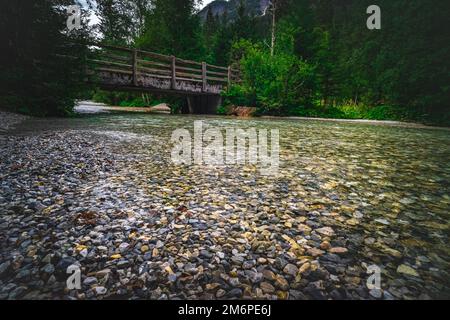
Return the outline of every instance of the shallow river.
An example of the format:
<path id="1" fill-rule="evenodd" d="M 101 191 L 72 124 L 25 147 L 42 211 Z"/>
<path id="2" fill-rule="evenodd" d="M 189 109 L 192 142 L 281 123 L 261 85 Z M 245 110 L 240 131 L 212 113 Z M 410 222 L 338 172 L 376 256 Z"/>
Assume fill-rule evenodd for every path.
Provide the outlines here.
<path id="1" fill-rule="evenodd" d="M 170 223 L 173 235 L 165 235 L 165 251 L 156 243 L 140 239 L 138 249 L 147 244 L 153 253 L 171 266 L 169 281 L 182 281 L 187 267 L 178 261 L 170 246 L 181 246 L 199 259 L 192 263 L 198 268 L 202 264 L 208 277 L 198 282 L 203 292 L 185 292 L 184 297 L 269 297 L 273 295 L 279 298 L 377 298 L 377 293 L 366 289 L 367 268 L 379 268 L 383 297 L 387 299 L 432 298 L 450 298 L 450 252 L 449 245 L 450 217 L 450 131 L 437 129 L 420 129 L 397 126 L 300 120 L 243 119 L 211 117 L 134 114 L 98 114 L 73 119 L 27 120 L 6 135 L 22 139 L 40 133 L 65 132 L 68 145 L 72 136 L 94 137 L 115 153 L 116 170 L 112 177 L 102 177 L 90 182 L 94 188 L 116 206 L 142 214 L 142 207 L 164 212 L 162 219 L 149 229 L 137 230 L 138 234 L 158 234 L 158 228 Z M 230 128 L 278 129 L 280 136 L 280 167 L 277 175 L 263 176 L 255 165 L 230 165 L 206 167 L 202 165 L 176 166 L 170 160 L 172 131 L 182 128 L 189 130 L 192 135 L 196 120 L 204 120 L 203 127 Z M 176 289 L 159 279 L 160 289 L 170 298 L 186 288 L 179 282 Z M 244 270 L 264 273 L 267 269 L 289 281 L 289 287 L 266 272 L 262 280 Z M 87 199 L 77 207 L 87 207 L 86 202 L 95 203 L 95 196 L 83 196 L 85 191 L 78 191 L 75 197 Z M 92 262 L 91 271 L 96 271 L 112 263 Z M 105 243 L 110 255 L 115 252 L 110 246 L 117 245 L 117 240 Z M 99 244 L 88 240 L 84 242 L 89 249 Z M 186 209 L 192 219 L 203 225 L 199 225 L 185 217 Z M 239 278 L 239 284 L 229 281 L 229 276 Z M 93 204 L 98 212 L 104 209 L 99 203 Z M 135 256 L 122 254 L 130 262 Z M 116 290 L 105 284 L 108 293 Z M 286 268 L 288 262 L 296 268 Z M 179 220 L 173 216 L 179 211 Z"/>

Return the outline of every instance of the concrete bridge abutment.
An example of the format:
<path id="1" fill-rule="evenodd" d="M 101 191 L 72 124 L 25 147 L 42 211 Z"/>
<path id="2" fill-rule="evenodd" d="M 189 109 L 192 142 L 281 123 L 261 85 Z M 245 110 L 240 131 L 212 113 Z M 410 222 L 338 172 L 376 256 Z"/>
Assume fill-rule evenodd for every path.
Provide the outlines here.
<path id="1" fill-rule="evenodd" d="M 222 97 L 219 95 L 191 95 L 187 97 L 188 106 L 188 110 L 190 114 L 197 114 L 212 115 L 217 114 L 218 109 L 222 103 Z"/>

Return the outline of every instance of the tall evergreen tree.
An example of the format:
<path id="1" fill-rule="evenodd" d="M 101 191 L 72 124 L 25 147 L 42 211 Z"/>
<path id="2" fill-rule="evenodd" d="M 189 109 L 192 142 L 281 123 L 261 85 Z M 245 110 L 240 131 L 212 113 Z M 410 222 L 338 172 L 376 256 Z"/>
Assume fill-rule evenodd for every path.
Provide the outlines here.
<path id="1" fill-rule="evenodd" d="M 194 0 L 178 1 L 180 0 L 152 0 L 152 8 L 149 13 L 146 22 L 145 31 L 137 42 L 141 48 L 181 57 L 194 59 L 203 58 L 204 54 L 201 38 L 201 29 L 199 17 L 195 15 L 198 1 Z"/>
<path id="2" fill-rule="evenodd" d="M 70 113 L 74 105 L 74 100 L 80 93 L 83 76 L 83 59 L 86 49 L 82 44 L 86 39 L 90 29 L 83 22 L 81 30 L 68 32 L 66 6 L 73 5 L 73 1 L 55 0 L 44 0 L 38 1 L 18 0 L 4 2 L 0 11 L 0 26 L 1 38 L 4 46 L 3 52 L 0 56 L 0 102 L 3 107 L 42 116 L 47 115 L 64 115 Z M 67 56 L 73 57 L 69 60 Z"/>
<path id="3" fill-rule="evenodd" d="M 138 19 L 133 19 L 136 17 L 136 13 L 134 3 L 130 0 L 97 0 L 97 11 L 100 21 L 99 26 L 99 30 L 105 43 L 119 45 L 128 45 L 132 43 L 137 32 L 136 29 L 136 23 Z"/>
<path id="4" fill-rule="evenodd" d="M 208 9 L 206 19 L 203 25 L 203 35 L 204 45 L 206 52 L 206 60 L 211 63 L 215 63 L 214 54 L 214 47 L 217 40 L 218 33 L 219 29 L 219 17 L 214 15 L 211 8 Z"/>

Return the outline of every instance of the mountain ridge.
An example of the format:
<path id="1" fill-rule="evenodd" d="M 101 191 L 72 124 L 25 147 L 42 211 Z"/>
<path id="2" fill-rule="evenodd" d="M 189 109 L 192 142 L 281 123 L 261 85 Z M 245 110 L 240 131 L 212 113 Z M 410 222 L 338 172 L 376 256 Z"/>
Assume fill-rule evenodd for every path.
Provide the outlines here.
<path id="1" fill-rule="evenodd" d="M 230 18 L 231 19 L 236 18 L 238 9 L 240 4 L 241 0 L 228 0 L 230 1 L 222 0 L 215 0 L 203 8 L 198 14 L 203 21 L 205 21 L 209 10 L 211 10 L 214 16 L 222 16 L 226 11 Z M 245 5 L 246 11 L 248 15 L 262 15 L 265 9 L 269 5 L 270 0 L 242 0 Z"/>

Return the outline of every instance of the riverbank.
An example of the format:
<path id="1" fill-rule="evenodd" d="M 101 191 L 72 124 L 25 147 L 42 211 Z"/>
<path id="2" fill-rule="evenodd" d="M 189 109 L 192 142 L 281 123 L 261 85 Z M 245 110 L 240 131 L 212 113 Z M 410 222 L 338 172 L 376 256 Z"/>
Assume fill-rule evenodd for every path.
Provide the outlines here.
<path id="1" fill-rule="evenodd" d="M 362 124 L 379 125 L 395 126 L 412 128 L 423 129 L 435 129 L 450 130 L 450 127 L 446 127 L 432 126 L 419 123 L 397 121 L 381 120 L 350 119 L 319 118 L 309 117 L 300 117 L 266 116 L 257 117 L 246 116 L 242 117 L 238 117 L 236 118 L 249 119 L 290 120 L 307 121 L 321 121 L 325 122 L 348 123 Z M 126 112 L 149 113 L 170 114 L 170 109 L 166 104 L 161 104 L 152 108 L 122 107 L 115 107 L 89 101 L 82 101 L 76 106 L 75 111 L 78 113 L 92 113 L 90 114 L 109 112 Z M 244 110 L 243 114 L 251 114 L 251 112 L 247 113 Z"/>
<path id="2" fill-rule="evenodd" d="M 16 113 L 9 112 L 2 110 L 0 110 L 0 132 L 5 132 L 12 128 L 16 125 L 19 124 L 29 118 L 28 116 L 23 115 Z"/>
<path id="3" fill-rule="evenodd" d="M 313 121 L 339 123 L 361 124 L 387 126 L 402 127 L 408 128 L 442 130 L 450 131 L 450 127 L 428 125 L 420 123 L 398 121 L 382 120 L 348 119 L 320 118 L 310 117 L 276 116 L 247 117 L 218 116 L 220 117 L 242 119 L 255 119 L 278 120 L 303 121 Z M 75 106 L 74 113 L 81 115 L 89 115 L 113 113 L 134 113 L 170 115 L 170 108 L 165 104 L 160 104 L 151 108 L 147 107 L 130 107 L 110 106 L 100 103 L 89 101 L 81 101 Z M 29 116 L 27 116 L 3 110 L 0 110 L 0 131 L 5 131 L 17 124 L 29 118 Z M 215 116 L 206 116 L 210 118 Z"/>
<path id="4" fill-rule="evenodd" d="M 270 119 L 275 120 L 279 119 L 290 120 L 317 121 L 327 122 L 346 123 L 362 124 L 375 125 L 381 125 L 403 127 L 421 129 L 428 129 L 445 130 L 450 131 L 450 127 L 444 127 L 427 125 L 419 123 L 398 121 L 382 120 L 376 120 L 354 119 L 342 119 L 324 118 L 302 117 L 282 117 L 264 116 L 260 118 L 266 119 Z"/>
<path id="5" fill-rule="evenodd" d="M 110 106 L 105 104 L 88 101 L 79 101 L 75 107 L 74 112 L 81 114 L 93 114 L 113 112 L 145 113 L 154 114 L 170 114 L 171 112 L 170 108 L 165 104 L 162 103 L 152 107 L 132 107 Z"/>

